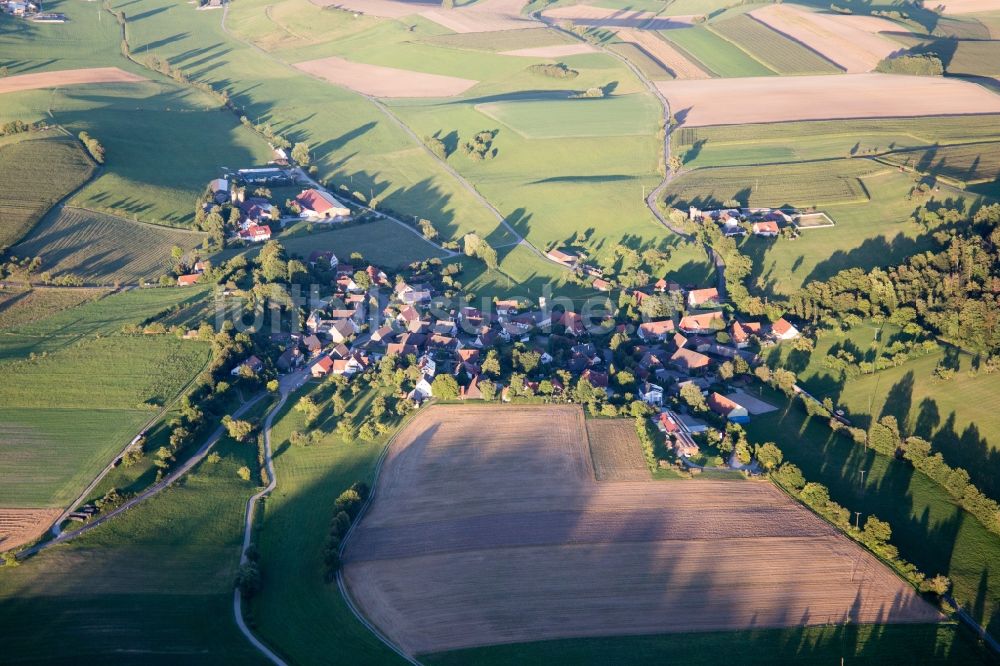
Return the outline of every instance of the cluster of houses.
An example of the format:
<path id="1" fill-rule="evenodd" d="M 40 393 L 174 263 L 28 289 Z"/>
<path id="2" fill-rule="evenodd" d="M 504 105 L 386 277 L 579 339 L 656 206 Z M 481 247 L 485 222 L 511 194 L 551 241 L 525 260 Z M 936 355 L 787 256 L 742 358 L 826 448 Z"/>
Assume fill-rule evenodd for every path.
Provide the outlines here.
<path id="1" fill-rule="evenodd" d="M 62 23 L 66 22 L 67 18 L 65 14 L 54 12 L 43 12 L 40 0 L 0 0 L 0 12 L 18 17 L 26 18 L 34 22 L 43 23 Z"/>
<path id="2" fill-rule="evenodd" d="M 331 374 L 349 377 L 365 371 L 385 355 L 415 358 L 422 377 L 407 397 L 418 404 L 434 396 L 434 378 L 444 371 L 457 377 L 462 400 L 483 399 L 485 383 L 492 383 L 490 394 L 509 401 L 511 388 L 481 374 L 481 363 L 494 344 L 518 342 L 538 354 L 539 366 L 526 377 L 524 389 L 535 394 L 544 378 L 555 396 L 568 389 L 567 380 L 586 379 L 592 387 L 611 396 L 622 388 L 614 383 L 614 352 L 601 343 L 612 330 L 633 342 L 635 388 L 632 395 L 658 410 L 655 421 L 680 456 L 694 455 L 698 448 L 692 436 L 708 426 L 681 409 L 670 407 L 669 394 L 678 395 L 687 383 L 699 387 L 710 409 L 731 422 L 746 423 L 750 411 L 731 397 L 709 392 L 717 365 L 740 356 L 752 363 L 757 355 L 748 349 L 798 337 L 798 329 L 784 318 L 772 323 L 743 321 L 727 316 L 719 306 L 719 293 L 715 288 L 685 289 L 663 278 L 647 289 L 629 292 L 639 302 L 657 292 L 677 291 L 687 307 L 683 315 L 633 324 L 612 321 L 605 334 L 591 336 L 590 322 L 576 312 L 547 308 L 543 298 L 539 303 L 498 299 L 487 310 L 469 306 L 443 307 L 429 278 L 392 281 L 379 267 L 346 265 L 331 251 L 314 251 L 308 260 L 312 265 L 322 262 L 335 272 L 335 293 L 310 312 L 301 334 L 287 337 L 287 345 L 275 364 L 281 373 L 305 367 L 317 379 Z M 378 295 L 355 283 L 358 270 L 365 273 Z M 260 361 L 251 357 L 233 371 L 239 373 L 244 365 Z"/>
<path id="3" fill-rule="evenodd" d="M 779 209 L 761 208 L 729 208 L 704 211 L 695 207 L 689 207 L 689 219 L 699 223 L 713 222 L 719 225 L 724 235 L 729 236 L 743 236 L 749 233 L 761 237 L 775 237 L 779 235 L 783 227 L 792 226 L 795 219 L 789 214 Z"/>
<path id="4" fill-rule="evenodd" d="M 569 250 L 554 248 L 546 252 L 546 258 L 552 261 L 560 264 L 572 270 L 578 270 L 591 279 L 591 284 L 597 291 L 606 292 L 610 292 L 613 284 L 603 279 L 603 271 L 598 267 L 588 264 L 577 254 Z"/>

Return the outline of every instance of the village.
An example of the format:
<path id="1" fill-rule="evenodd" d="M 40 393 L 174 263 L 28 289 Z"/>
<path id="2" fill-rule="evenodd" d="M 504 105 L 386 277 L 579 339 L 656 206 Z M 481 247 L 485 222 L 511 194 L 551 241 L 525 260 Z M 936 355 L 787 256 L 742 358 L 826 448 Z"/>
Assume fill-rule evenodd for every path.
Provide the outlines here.
<path id="1" fill-rule="evenodd" d="M 783 317 L 773 322 L 734 318 L 716 288 L 684 287 L 664 276 L 644 288 L 622 290 L 623 306 L 589 318 L 563 305 L 550 306 L 545 299 L 502 298 L 476 305 L 447 298 L 436 266 L 423 266 L 393 276 L 373 265 L 342 261 L 333 251 L 316 250 L 308 258 L 309 267 L 331 275 L 330 294 L 311 303 L 302 331 L 272 334 L 264 351 L 242 360 L 231 371 L 238 378 L 306 371 L 316 380 L 338 376 L 349 382 L 365 372 L 395 374 L 399 398 L 416 408 L 430 401 L 583 402 L 594 417 L 627 415 L 648 417 L 659 432 L 671 458 L 660 463 L 694 470 L 720 453 L 719 445 L 736 426 L 745 425 L 755 415 L 776 409 L 752 393 L 751 368 L 760 364 L 760 350 L 801 336 L 798 328 Z M 672 314 L 651 318 L 637 314 L 652 300 L 669 309 Z M 754 471 L 734 450 L 723 448 L 729 467 Z M 560 250 L 550 254 L 551 259 L 572 261 L 574 255 Z M 307 190 L 299 198 L 306 202 L 315 195 Z"/>

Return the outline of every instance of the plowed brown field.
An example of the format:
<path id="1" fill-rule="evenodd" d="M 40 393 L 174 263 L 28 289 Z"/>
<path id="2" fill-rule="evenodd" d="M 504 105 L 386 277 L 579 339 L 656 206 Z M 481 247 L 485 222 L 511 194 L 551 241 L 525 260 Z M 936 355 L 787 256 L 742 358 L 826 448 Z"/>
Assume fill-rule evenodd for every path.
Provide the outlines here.
<path id="1" fill-rule="evenodd" d="M 61 513 L 61 509 L 34 509 L 0 508 L 0 552 L 11 550 L 32 542 L 41 536 Z"/>
<path id="2" fill-rule="evenodd" d="M 606 438 L 613 422 L 584 422 L 582 411 L 572 406 L 518 407 L 434 406 L 419 414 L 391 444 L 376 485 L 374 501 L 348 540 L 342 577 L 359 610 L 407 653 L 422 654 L 483 645 L 575 637 L 737 629 L 853 622 L 934 622 L 940 615 L 872 556 L 766 482 L 738 481 L 595 481 L 587 437 Z M 612 456 L 624 439 L 620 431 L 611 441 Z"/>
<path id="3" fill-rule="evenodd" d="M 25 74 L 0 78 L 0 94 L 14 92 L 44 88 L 50 88 L 97 83 L 135 83 L 147 80 L 143 77 L 120 69 L 116 67 L 102 67 L 68 70 L 64 70 Z"/>
<path id="4" fill-rule="evenodd" d="M 651 480 L 651 476 L 647 467 L 633 421 L 626 419 L 603 420 L 588 420 L 586 425 L 590 448 L 590 452 L 597 481 L 616 481 L 631 480 L 636 481 Z"/>

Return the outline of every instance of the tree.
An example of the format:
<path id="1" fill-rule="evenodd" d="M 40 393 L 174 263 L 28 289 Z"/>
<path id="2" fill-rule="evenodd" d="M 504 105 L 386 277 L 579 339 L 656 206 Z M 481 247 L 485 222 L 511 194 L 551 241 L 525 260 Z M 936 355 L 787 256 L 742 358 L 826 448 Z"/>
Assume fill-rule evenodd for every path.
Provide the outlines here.
<path id="1" fill-rule="evenodd" d="M 886 522 L 881 520 L 874 516 L 870 516 L 866 519 L 863 531 L 863 538 L 866 543 L 877 545 L 884 545 L 891 539 L 891 526 Z"/>
<path id="2" fill-rule="evenodd" d="M 251 561 L 248 561 L 240 565 L 237 575 L 235 583 L 236 588 L 239 589 L 241 594 L 244 599 L 248 599 L 255 595 L 260 590 L 261 584 L 260 573 L 256 563 Z"/>
<path id="3" fill-rule="evenodd" d="M 700 388 L 695 383 L 687 383 L 681 386 L 680 393 L 681 399 L 693 410 L 697 412 L 702 412 L 707 410 L 707 404 Z"/>
<path id="4" fill-rule="evenodd" d="M 179 262 L 183 257 L 185 253 L 181 247 L 175 245 L 171 249 L 171 255 L 175 262 Z"/>
<path id="5" fill-rule="evenodd" d="M 929 592 L 942 596 L 947 593 L 951 586 L 951 581 L 945 576 L 939 574 L 922 582 L 920 587 L 922 591 Z"/>
<path id="6" fill-rule="evenodd" d="M 241 466 L 237 471 L 237 476 L 241 479 L 245 481 L 249 481 L 251 477 L 251 470 L 246 466 Z"/>
<path id="7" fill-rule="evenodd" d="M 427 239 L 433 241 L 438 238 L 438 232 L 430 221 L 426 219 L 419 219 L 418 226 L 423 236 Z"/>
<path id="8" fill-rule="evenodd" d="M 14 567 L 19 566 L 20 563 L 17 559 L 14 553 L 10 552 L 5 552 L 2 556 L 2 560 L 5 567 Z"/>
<path id="9" fill-rule="evenodd" d="M 459 388 L 457 380 L 451 374 L 438 374 L 432 382 L 432 391 L 434 396 L 441 399 L 448 400 L 457 398 L 459 394 Z"/>
<path id="10" fill-rule="evenodd" d="M 680 157 L 676 155 L 671 155 L 669 162 L 669 168 L 671 172 L 675 173 L 679 172 L 683 165 L 683 163 Z"/>
<path id="11" fill-rule="evenodd" d="M 726 361 L 720 365 L 719 370 L 719 375 L 721 379 L 726 380 L 731 379 L 734 375 L 734 365 L 730 361 Z"/>
<path id="12" fill-rule="evenodd" d="M 294 146 L 291 152 L 292 159 L 301 166 L 308 166 L 311 158 L 310 153 L 310 149 L 307 143 L 301 142 L 297 142 Z"/>
<path id="13" fill-rule="evenodd" d="M 774 478 L 783 486 L 796 490 L 802 489 L 805 484 L 805 480 L 801 471 L 798 467 L 791 463 L 786 462 L 780 466 L 774 474 Z"/>
<path id="14" fill-rule="evenodd" d="M 280 381 L 274 379 L 267 382 L 266 387 L 269 392 L 273 393 L 277 393 L 280 388 Z"/>
<path id="15" fill-rule="evenodd" d="M 763 444 L 758 444 L 755 448 L 755 456 L 760 464 L 768 471 L 770 472 L 777 468 L 781 463 L 783 459 L 783 455 L 780 449 L 772 442 L 768 442 Z"/>
<path id="16" fill-rule="evenodd" d="M 481 372 L 485 375 L 493 377 L 499 377 L 501 369 L 498 355 L 496 351 L 492 349 L 488 351 L 486 356 L 481 365 Z"/>
<path id="17" fill-rule="evenodd" d="M 253 424 L 247 421 L 234 419 L 229 415 L 223 417 L 222 422 L 228 433 L 231 438 L 239 442 L 245 442 L 254 429 Z"/>
<path id="18" fill-rule="evenodd" d="M 352 488 L 344 491 L 339 495 L 335 501 L 335 507 L 338 511 L 342 511 L 348 514 L 353 520 L 360 511 L 363 500 L 360 494 L 357 490 Z"/>

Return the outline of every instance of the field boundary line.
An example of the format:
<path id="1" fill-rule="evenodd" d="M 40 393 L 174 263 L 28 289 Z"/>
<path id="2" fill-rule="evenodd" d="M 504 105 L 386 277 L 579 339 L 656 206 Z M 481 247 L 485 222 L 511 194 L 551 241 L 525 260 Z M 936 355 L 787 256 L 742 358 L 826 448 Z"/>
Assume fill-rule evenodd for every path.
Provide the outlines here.
<path id="1" fill-rule="evenodd" d="M 371 487 L 367 498 L 341 541 L 338 552 L 342 555 L 347 543 L 372 503 L 377 491 L 377 483 L 383 464 L 392 445 L 403 431 L 421 416 L 425 414 L 435 405 L 436 401 L 432 399 L 429 404 L 413 412 L 402 421 L 394 434 L 386 442 L 373 470 Z M 336 575 L 337 585 L 342 597 L 349 609 L 359 622 L 390 649 L 413 666 L 423 666 L 416 658 L 406 653 L 386 636 L 365 617 L 357 607 L 343 578 L 342 570 L 338 570 Z"/>

